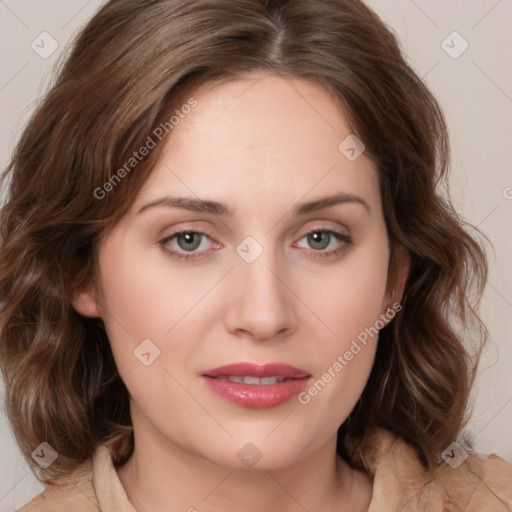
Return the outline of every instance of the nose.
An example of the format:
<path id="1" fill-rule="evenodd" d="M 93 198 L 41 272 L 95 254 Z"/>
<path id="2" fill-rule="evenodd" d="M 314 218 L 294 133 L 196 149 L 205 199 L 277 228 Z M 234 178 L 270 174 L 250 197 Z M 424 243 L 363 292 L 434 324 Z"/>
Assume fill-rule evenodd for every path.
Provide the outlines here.
<path id="1" fill-rule="evenodd" d="M 284 271 L 284 262 L 278 262 L 274 251 L 267 250 L 254 262 L 248 263 L 240 259 L 235 263 L 235 267 L 231 273 L 231 284 L 230 295 L 225 320 L 228 331 L 236 335 L 257 340 L 265 340 L 282 338 L 295 331 L 297 323 L 296 300 L 291 287 L 287 282 L 287 275 Z"/>

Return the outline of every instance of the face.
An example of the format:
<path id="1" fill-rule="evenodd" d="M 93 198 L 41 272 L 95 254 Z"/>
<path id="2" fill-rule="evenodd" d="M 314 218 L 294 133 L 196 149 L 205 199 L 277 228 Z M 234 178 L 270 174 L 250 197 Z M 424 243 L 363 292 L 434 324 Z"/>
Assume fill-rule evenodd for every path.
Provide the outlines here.
<path id="1" fill-rule="evenodd" d="M 357 402 L 371 370 L 378 336 L 369 336 L 393 317 L 389 309 L 397 298 L 388 293 L 389 248 L 375 164 L 363 153 L 357 159 L 338 148 L 351 131 L 340 108 L 323 88 L 309 82 L 266 75 L 258 75 L 194 92 L 197 105 L 174 127 L 158 163 L 129 211 L 101 243 L 99 262 L 100 291 L 82 290 L 74 304 L 83 315 L 103 317 L 119 371 L 130 393 L 132 418 L 137 436 L 150 436 L 163 446 L 175 446 L 215 463 L 240 468 L 239 449 L 251 441 L 263 456 L 257 468 L 280 468 L 335 441 L 337 430 Z M 218 367 L 249 363 L 226 370 Z M 272 363 L 290 366 L 266 366 Z"/>

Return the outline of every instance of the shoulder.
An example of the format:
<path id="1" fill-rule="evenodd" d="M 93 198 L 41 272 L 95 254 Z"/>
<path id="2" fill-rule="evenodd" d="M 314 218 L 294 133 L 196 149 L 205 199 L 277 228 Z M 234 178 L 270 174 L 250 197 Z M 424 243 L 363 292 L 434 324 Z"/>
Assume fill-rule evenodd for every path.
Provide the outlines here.
<path id="1" fill-rule="evenodd" d="M 17 512 L 97 512 L 101 510 L 106 510 L 118 512 L 135 512 L 134 508 L 129 501 L 117 474 L 112 457 L 116 453 L 116 438 L 96 447 L 92 458 L 79 466 L 69 475 L 61 475 L 50 483 L 42 493 L 38 495 L 29 503 Z"/>
<path id="2" fill-rule="evenodd" d="M 74 512 L 87 512 L 92 511 L 96 512 L 100 510 L 92 482 L 93 476 L 92 461 L 88 461 L 81 465 L 68 475 L 62 475 L 57 478 L 47 485 L 44 491 L 35 497 L 26 505 L 17 512 L 67 512 L 71 510 Z"/>
<path id="3" fill-rule="evenodd" d="M 421 464 L 413 447 L 392 433 L 382 429 L 377 429 L 361 453 L 360 458 L 373 476 L 374 482 L 373 495 L 369 512 L 377 512 L 395 510 L 406 512 L 434 511 L 453 512 L 457 511 L 474 512 L 484 510 L 496 512 L 512 510 L 512 466 L 496 455 L 482 457 L 474 453 L 469 453 L 457 444 L 449 454 L 453 462 L 440 464 L 432 474 L 428 474 Z"/>

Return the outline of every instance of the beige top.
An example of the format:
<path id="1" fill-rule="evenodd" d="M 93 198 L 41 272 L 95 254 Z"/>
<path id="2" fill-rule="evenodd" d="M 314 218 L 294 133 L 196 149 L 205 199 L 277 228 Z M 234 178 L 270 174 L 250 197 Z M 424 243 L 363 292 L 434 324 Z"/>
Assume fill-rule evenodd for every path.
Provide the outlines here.
<path id="1" fill-rule="evenodd" d="M 376 429 L 363 455 L 365 463 L 373 477 L 373 494 L 368 512 L 512 512 L 512 466 L 494 454 L 484 458 L 471 454 L 456 470 L 444 462 L 436 469 L 433 477 L 427 478 L 414 449 L 396 435 L 381 429 Z M 61 476 L 18 512 L 137 512 L 129 501 L 112 462 L 110 447 L 105 444 L 98 447 L 92 459 L 80 466 L 69 475 Z"/>

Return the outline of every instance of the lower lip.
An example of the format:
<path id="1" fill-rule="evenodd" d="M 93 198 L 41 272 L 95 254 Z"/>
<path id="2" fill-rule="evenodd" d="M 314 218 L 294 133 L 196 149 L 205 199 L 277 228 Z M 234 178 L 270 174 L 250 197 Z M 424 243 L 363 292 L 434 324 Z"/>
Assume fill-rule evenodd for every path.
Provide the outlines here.
<path id="1" fill-rule="evenodd" d="M 280 383 L 265 385 L 251 385 L 215 379 L 211 377 L 203 376 L 210 389 L 222 397 L 236 404 L 247 408 L 260 409 L 276 407 L 284 403 L 294 396 L 303 391 L 307 385 L 309 377 L 298 379 L 291 379 Z"/>

